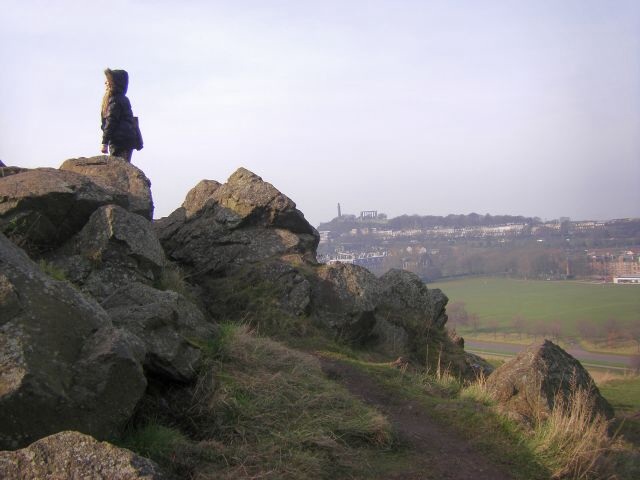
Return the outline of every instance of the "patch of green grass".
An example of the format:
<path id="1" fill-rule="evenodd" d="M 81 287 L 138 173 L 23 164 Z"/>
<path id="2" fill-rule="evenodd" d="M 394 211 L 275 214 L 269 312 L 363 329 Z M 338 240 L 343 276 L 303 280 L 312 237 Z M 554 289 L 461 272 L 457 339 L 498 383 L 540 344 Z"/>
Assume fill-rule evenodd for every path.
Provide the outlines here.
<path id="1" fill-rule="evenodd" d="M 121 445 L 135 451 L 144 456 L 156 460 L 162 460 L 175 454 L 188 440 L 181 432 L 175 429 L 154 423 L 150 423 L 139 429 L 129 430 L 121 442 Z"/>
<path id="2" fill-rule="evenodd" d="M 610 380 L 599 384 L 600 391 L 613 407 L 616 413 L 616 427 L 620 435 L 626 440 L 636 446 L 636 448 L 640 448 L 640 376 L 631 376 Z"/>
<path id="3" fill-rule="evenodd" d="M 66 281 L 67 279 L 65 271 L 55 265 L 54 264 L 41 259 L 38 263 L 39 266 L 42 271 L 54 279 L 60 281 Z"/>
<path id="4" fill-rule="evenodd" d="M 560 321 L 565 328 L 564 334 L 577 335 L 577 322 L 581 320 L 589 320 L 602 323 L 613 317 L 623 326 L 638 320 L 640 301 L 639 289 L 632 285 L 594 284 L 571 281 L 554 281 L 520 280 L 504 278 L 483 277 L 465 279 L 429 284 L 429 288 L 440 288 L 449 297 L 450 303 L 464 301 L 467 311 L 478 314 L 481 320 L 494 320 L 498 322 L 500 330 L 509 331 L 514 316 L 521 315 L 529 322 L 547 322 Z M 470 333 L 470 329 L 466 328 L 460 333 Z M 487 330 L 485 324 L 480 331 Z"/>
<path id="5" fill-rule="evenodd" d="M 617 413 L 621 414 L 640 413 L 640 376 L 630 376 L 621 378 L 615 378 L 598 385 L 602 394 L 611 404 Z"/>

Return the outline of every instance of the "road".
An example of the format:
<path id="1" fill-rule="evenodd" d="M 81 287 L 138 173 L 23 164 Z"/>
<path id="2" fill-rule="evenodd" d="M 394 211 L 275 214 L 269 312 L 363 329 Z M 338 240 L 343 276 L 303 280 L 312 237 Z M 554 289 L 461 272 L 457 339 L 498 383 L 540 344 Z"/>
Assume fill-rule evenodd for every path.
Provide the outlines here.
<path id="1" fill-rule="evenodd" d="M 573 346 L 565 350 L 574 357 L 586 366 L 608 367 L 614 369 L 631 369 L 631 356 L 591 352 L 584 350 L 578 346 Z M 527 348 L 527 345 L 512 344 L 508 343 L 481 341 L 469 340 L 465 339 L 465 350 L 474 353 L 496 353 L 500 355 L 512 356 Z"/>

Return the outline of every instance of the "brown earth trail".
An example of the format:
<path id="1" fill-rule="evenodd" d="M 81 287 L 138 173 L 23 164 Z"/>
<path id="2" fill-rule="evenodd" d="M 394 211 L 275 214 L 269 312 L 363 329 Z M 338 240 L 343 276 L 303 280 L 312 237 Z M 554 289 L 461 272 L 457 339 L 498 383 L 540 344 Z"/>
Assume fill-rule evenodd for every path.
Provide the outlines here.
<path id="1" fill-rule="evenodd" d="M 409 469 L 386 476 L 384 480 L 418 480 L 439 479 L 462 480 L 509 480 L 513 478 L 498 467 L 488 462 L 485 456 L 474 450 L 470 443 L 455 433 L 445 428 L 434 420 L 420 403 L 395 396 L 382 388 L 365 373 L 346 363 L 320 356 L 322 368 L 326 375 L 344 384 L 351 393 L 379 410 L 389 418 L 401 440 L 417 453 L 415 462 Z"/>

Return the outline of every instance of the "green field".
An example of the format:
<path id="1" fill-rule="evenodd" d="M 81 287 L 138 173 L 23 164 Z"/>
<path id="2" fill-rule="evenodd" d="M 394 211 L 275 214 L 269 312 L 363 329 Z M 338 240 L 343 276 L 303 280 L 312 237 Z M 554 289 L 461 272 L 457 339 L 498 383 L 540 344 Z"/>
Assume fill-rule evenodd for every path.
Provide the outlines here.
<path id="1" fill-rule="evenodd" d="M 577 323 L 582 320 L 588 320 L 602 325 L 610 319 L 615 319 L 623 329 L 640 321 L 640 285 L 595 284 L 572 281 L 542 281 L 483 277 L 456 280 L 428 284 L 428 288 L 440 288 L 450 298 L 449 303 L 460 301 L 465 302 L 467 312 L 478 314 L 484 326 L 488 320 L 496 320 L 501 330 L 509 330 L 514 316 L 521 315 L 528 322 L 562 322 L 564 334 L 577 335 Z"/>

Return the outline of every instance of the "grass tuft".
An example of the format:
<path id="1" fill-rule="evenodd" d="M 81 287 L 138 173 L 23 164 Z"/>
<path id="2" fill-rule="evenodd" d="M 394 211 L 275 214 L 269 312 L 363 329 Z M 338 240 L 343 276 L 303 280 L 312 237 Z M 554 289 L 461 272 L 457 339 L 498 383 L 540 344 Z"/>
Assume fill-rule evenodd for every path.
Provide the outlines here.
<path id="1" fill-rule="evenodd" d="M 569 478 L 578 479 L 595 478 L 598 473 L 598 468 L 605 453 L 612 450 L 614 443 L 614 439 L 608 435 L 609 422 L 601 416 L 593 414 L 593 406 L 588 392 L 578 388 L 566 399 L 560 395 L 556 396 L 555 403 L 550 415 L 543 421 L 535 426 L 531 442 L 532 447 L 540 459 L 553 473 L 553 478 Z"/>
<path id="2" fill-rule="evenodd" d="M 176 292 L 188 299 L 192 301 L 195 299 L 190 286 L 186 280 L 186 276 L 181 268 L 177 265 L 173 263 L 167 262 L 159 275 L 155 281 L 155 288 L 165 291 L 168 290 Z"/>
<path id="3" fill-rule="evenodd" d="M 65 271 L 52 263 L 46 261 L 41 259 L 38 263 L 39 266 L 42 271 L 43 272 L 51 277 L 56 280 L 61 281 L 66 281 L 67 279 Z"/>

